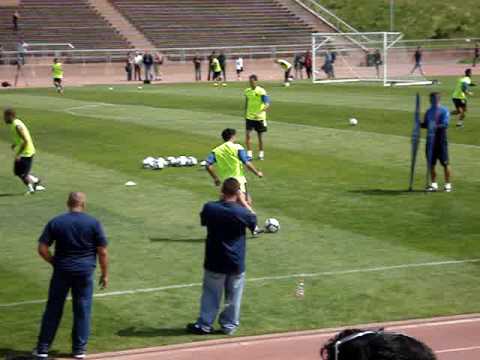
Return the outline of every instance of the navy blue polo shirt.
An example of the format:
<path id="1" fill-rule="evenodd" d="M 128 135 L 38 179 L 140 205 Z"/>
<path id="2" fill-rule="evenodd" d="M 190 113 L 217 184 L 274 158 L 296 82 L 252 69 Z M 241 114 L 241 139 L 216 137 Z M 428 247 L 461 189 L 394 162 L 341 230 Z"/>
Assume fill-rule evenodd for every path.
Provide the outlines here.
<path id="1" fill-rule="evenodd" d="M 207 236 L 205 254 L 204 268 L 209 271 L 226 274 L 239 274 L 245 272 L 246 232 L 247 227 L 252 231 L 256 228 L 257 222 L 256 215 L 252 213 L 247 209 L 236 203 L 220 201 L 206 203 L 201 213 L 201 224 L 207 227 Z"/>
<path id="2" fill-rule="evenodd" d="M 101 225 L 96 219 L 89 215 L 79 212 L 69 212 L 54 218 L 46 225 L 42 234 L 38 241 L 49 246 L 55 244 L 54 261 L 54 267 L 56 270 L 79 273 L 88 273 L 94 271 L 96 264 L 97 247 L 107 245 L 107 240 Z"/>

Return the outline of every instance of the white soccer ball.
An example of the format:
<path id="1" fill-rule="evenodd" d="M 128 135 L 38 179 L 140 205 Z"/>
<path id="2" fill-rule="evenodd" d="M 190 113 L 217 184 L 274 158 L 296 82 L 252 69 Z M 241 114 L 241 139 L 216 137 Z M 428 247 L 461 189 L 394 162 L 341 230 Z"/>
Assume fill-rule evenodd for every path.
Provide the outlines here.
<path id="1" fill-rule="evenodd" d="M 168 162 L 165 158 L 161 157 L 160 157 L 156 159 L 157 163 L 162 164 L 163 164 L 163 168 L 164 167 L 168 166 Z"/>
<path id="2" fill-rule="evenodd" d="M 188 156 L 187 159 L 187 166 L 194 166 L 198 164 L 198 160 L 194 157 L 192 156 Z"/>
<path id="3" fill-rule="evenodd" d="M 141 90 L 144 88 L 142 86 L 138 86 L 138 89 Z"/>
<path id="4" fill-rule="evenodd" d="M 165 166 L 165 164 L 157 159 L 156 159 L 154 163 L 153 169 L 156 170 L 160 170 L 164 168 Z"/>
<path id="5" fill-rule="evenodd" d="M 207 161 L 204 160 L 200 162 L 200 166 L 205 167 L 207 166 Z"/>
<path id="6" fill-rule="evenodd" d="M 175 166 L 177 163 L 177 159 L 175 158 L 176 157 L 170 156 L 166 158 L 166 160 L 169 166 Z"/>
<path id="7" fill-rule="evenodd" d="M 189 165 L 188 164 L 188 158 L 185 156 L 181 156 L 177 159 L 178 162 L 178 166 L 182 166 L 181 167 Z"/>
<path id="8" fill-rule="evenodd" d="M 156 160 L 152 157 L 148 157 L 144 159 L 142 163 L 144 168 L 153 168 Z"/>
<path id="9" fill-rule="evenodd" d="M 273 218 L 270 218 L 266 220 L 265 224 L 265 228 L 268 233 L 274 233 L 278 232 L 280 228 L 280 224 L 278 220 Z"/>
<path id="10" fill-rule="evenodd" d="M 285 88 L 286 87 L 289 87 L 290 85 L 290 83 L 288 82 L 286 83 L 284 83 Z"/>
<path id="11" fill-rule="evenodd" d="M 355 118 L 350 118 L 349 120 L 349 124 L 352 126 L 356 126 L 358 124 L 358 120 Z"/>

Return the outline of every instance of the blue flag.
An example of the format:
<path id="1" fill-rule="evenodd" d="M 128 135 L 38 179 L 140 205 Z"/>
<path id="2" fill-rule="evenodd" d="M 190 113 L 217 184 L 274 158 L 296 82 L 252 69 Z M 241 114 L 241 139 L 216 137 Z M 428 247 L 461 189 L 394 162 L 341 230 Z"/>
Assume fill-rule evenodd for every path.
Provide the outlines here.
<path id="1" fill-rule="evenodd" d="M 437 127 L 438 115 L 438 109 L 437 106 L 435 111 L 433 119 L 428 119 L 427 128 L 426 150 L 427 160 L 427 168 L 426 185 L 428 188 L 431 184 L 431 170 L 433 162 L 433 155 L 435 143 L 435 139 Z"/>
<path id="2" fill-rule="evenodd" d="M 411 163 L 410 174 L 409 191 L 413 191 L 413 186 L 415 170 L 416 162 L 421 134 L 420 113 L 420 96 L 417 92 L 416 99 L 414 117 L 414 123 L 411 140 Z"/>

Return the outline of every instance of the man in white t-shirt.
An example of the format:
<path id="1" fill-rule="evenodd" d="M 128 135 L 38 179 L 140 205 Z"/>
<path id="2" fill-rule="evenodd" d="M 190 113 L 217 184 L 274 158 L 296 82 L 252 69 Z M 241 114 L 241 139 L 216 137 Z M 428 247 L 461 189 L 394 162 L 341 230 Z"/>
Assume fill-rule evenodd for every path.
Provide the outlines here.
<path id="1" fill-rule="evenodd" d="M 139 52 L 137 51 L 135 56 L 134 59 L 134 80 L 142 81 L 141 74 L 141 68 L 143 64 L 143 55 Z"/>
<path id="2" fill-rule="evenodd" d="M 241 74 L 244 70 L 243 59 L 241 56 L 237 58 L 235 62 L 236 67 L 237 79 L 240 80 L 241 80 Z"/>

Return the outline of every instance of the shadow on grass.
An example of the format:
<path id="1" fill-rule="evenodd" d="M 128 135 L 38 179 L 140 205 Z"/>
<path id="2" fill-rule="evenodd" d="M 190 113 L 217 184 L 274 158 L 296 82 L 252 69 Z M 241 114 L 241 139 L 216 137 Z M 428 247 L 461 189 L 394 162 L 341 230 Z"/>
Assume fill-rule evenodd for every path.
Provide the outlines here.
<path id="1" fill-rule="evenodd" d="M 182 242 L 187 243 L 202 243 L 206 240 L 203 238 L 157 238 L 150 238 L 150 241 L 153 242 L 167 242 L 178 243 Z"/>
<path id="2" fill-rule="evenodd" d="M 117 332 L 117 335 L 123 337 L 166 337 L 183 336 L 189 334 L 185 328 L 153 328 L 149 327 L 145 328 L 127 327 L 129 328 L 122 329 Z"/>
<path id="3" fill-rule="evenodd" d="M 401 189 L 368 189 L 364 190 L 352 190 L 348 192 L 352 193 L 365 195 L 378 196 L 393 196 L 413 194 L 423 194 L 427 193 L 423 190 L 412 190 L 412 191 Z"/>
<path id="4" fill-rule="evenodd" d="M 32 355 L 33 349 L 28 351 L 26 350 L 16 350 L 8 348 L 0 348 L 0 358 L 7 360 L 34 360 L 37 358 Z M 71 357 L 71 354 L 61 353 L 54 350 L 49 352 L 49 358 L 67 358 Z"/>
<path id="5" fill-rule="evenodd" d="M 23 192 L 21 193 L 0 193 L 0 197 L 12 197 L 19 196 L 23 196 L 26 194 Z"/>

